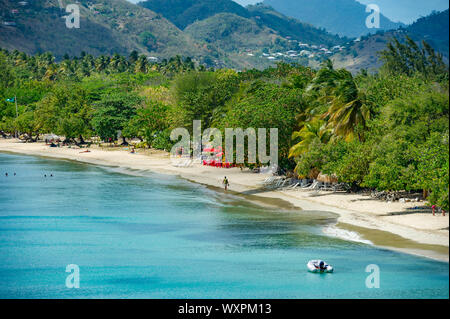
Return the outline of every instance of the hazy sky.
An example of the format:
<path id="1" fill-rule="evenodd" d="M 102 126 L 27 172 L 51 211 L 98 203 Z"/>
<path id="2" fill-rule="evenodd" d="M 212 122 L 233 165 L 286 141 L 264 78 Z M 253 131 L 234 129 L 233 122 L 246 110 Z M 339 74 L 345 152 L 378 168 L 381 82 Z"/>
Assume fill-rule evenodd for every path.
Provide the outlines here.
<path id="1" fill-rule="evenodd" d="M 381 13 L 388 17 L 392 20 L 398 22 L 398 21 L 409 24 L 413 22 L 422 16 L 428 15 L 434 10 L 438 11 L 442 11 L 449 8 L 449 0 L 394 0 L 396 1 L 388 0 L 357 0 L 364 4 L 376 4 L 380 7 Z"/>
<path id="2" fill-rule="evenodd" d="M 399 21 L 408 24 L 413 22 L 422 16 L 425 16 L 429 14 L 434 10 L 441 11 L 449 8 L 449 0 L 375 0 L 357 0 L 364 4 L 375 4 L 379 5 L 381 12 L 390 19 L 397 22 Z M 242 5 L 254 4 L 255 3 L 262 2 L 262 0 L 233 0 Z M 127 0 L 134 3 L 139 2 L 139 0 Z"/>
<path id="3" fill-rule="evenodd" d="M 257 2 L 262 2 L 262 0 L 233 0 L 236 2 L 240 4 L 246 6 L 244 5 L 259 3 Z"/>

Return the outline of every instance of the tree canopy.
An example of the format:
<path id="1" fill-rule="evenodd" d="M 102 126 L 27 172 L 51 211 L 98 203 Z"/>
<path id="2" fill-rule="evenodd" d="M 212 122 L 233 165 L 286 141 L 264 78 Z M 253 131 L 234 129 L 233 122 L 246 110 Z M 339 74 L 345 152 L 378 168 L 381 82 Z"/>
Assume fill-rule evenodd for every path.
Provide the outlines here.
<path id="1" fill-rule="evenodd" d="M 437 53 L 425 42 L 420 45 L 409 39 L 405 43 L 394 39 L 382 54 L 385 64 L 376 75 L 363 72 L 354 75 L 343 69 L 336 69 L 329 60 L 317 70 L 294 64 L 281 63 L 265 70 L 246 70 L 239 72 L 229 69 L 212 70 L 196 64 L 191 59 L 177 56 L 159 63 L 150 63 L 146 57 L 133 52 L 127 57 L 119 55 L 93 57 L 87 54 L 71 58 L 67 56 L 57 63 L 50 53 L 32 56 L 16 51 L 0 50 L 0 135 L 7 136 L 19 131 L 24 139 L 34 142 L 41 134 L 52 133 L 65 137 L 66 141 L 80 143 L 94 136 L 104 141 L 116 140 L 120 134 L 122 144 L 136 138 L 149 147 L 169 150 L 173 142 L 169 138 L 172 129 L 182 127 L 192 132 L 193 120 L 201 120 L 203 129 L 214 127 L 224 132 L 225 128 L 278 128 L 279 163 L 282 169 L 294 171 L 299 177 L 315 178 L 321 173 L 335 176 L 340 181 L 350 184 L 355 188 L 368 188 L 383 191 L 424 191 L 429 194 L 429 202 L 448 210 L 449 117 L 448 68 Z M 7 102 L 17 96 L 18 117 L 14 103 Z"/>

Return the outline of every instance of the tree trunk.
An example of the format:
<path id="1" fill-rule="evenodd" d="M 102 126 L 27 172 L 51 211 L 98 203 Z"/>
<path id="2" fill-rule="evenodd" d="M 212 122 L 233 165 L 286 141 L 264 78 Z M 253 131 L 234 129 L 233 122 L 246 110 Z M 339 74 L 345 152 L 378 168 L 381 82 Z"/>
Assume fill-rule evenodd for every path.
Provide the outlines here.
<path id="1" fill-rule="evenodd" d="M 125 137 L 124 136 L 120 137 L 122 138 L 122 142 L 121 145 L 128 146 L 129 145 L 128 142 L 127 142 Z"/>
<path id="2" fill-rule="evenodd" d="M 34 139 L 32 133 L 31 132 L 31 140 L 33 143 L 38 142 L 39 137 L 39 133 L 36 133 L 36 137 Z"/>
<path id="3" fill-rule="evenodd" d="M 83 138 L 82 135 L 79 136 L 80 144 L 86 144 L 86 143 Z"/>

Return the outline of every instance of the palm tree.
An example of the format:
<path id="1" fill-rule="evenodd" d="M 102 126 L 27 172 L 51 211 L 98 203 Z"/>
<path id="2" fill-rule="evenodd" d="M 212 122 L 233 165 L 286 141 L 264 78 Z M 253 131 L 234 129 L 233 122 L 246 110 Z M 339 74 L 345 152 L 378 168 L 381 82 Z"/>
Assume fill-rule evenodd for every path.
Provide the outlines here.
<path id="1" fill-rule="evenodd" d="M 149 65 L 147 57 L 144 55 L 140 55 L 138 58 L 138 59 L 135 64 L 135 71 L 136 73 L 143 72 L 141 73 L 146 73 L 148 70 Z"/>
<path id="2" fill-rule="evenodd" d="M 329 61 L 317 74 L 308 88 L 307 93 L 315 95 L 319 101 L 325 102 L 328 106 L 328 110 L 323 114 L 322 119 L 327 119 L 328 126 L 333 129 L 334 135 L 348 139 L 353 139 L 357 127 L 360 126 L 365 130 L 367 121 L 370 117 L 370 111 L 366 104 L 365 94 L 359 89 L 355 80 L 350 72 L 344 69 L 335 70 Z M 359 140 L 363 140 L 363 135 L 358 133 Z"/>
<path id="3" fill-rule="evenodd" d="M 323 115 L 323 119 L 328 117 L 328 125 L 333 128 L 333 133 L 337 136 L 345 137 L 348 140 L 353 140 L 356 130 L 354 129 L 359 126 L 365 130 L 367 122 L 370 117 L 370 112 L 365 102 L 365 97 L 364 93 L 359 92 L 357 98 L 349 102 L 339 96 L 334 98 L 328 111 Z M 357 134 L 360 141 L 364 139 L 362 132 L 358 131 Z"/>
<path id="4" fill-rule="evenodd" d="M 328 143 L 330 140 L 332 131 L 327 126 L 327 122 L 318 118 L 314 118 L 314 119 L 304 124 L 303 128 L 298 131 L 293 133 L 292 139 L 301 138 L 301 141 L 292 147 L 291 148 L 289 154 L 289 158 L 298 157 L 307 152 L 310 148 L 314 141 L 319 141 L 324 144 Z"/>
<path id="5" fill-rule="evenodd" d="M 103 55 L 100 55 L 95 61 L 95 66 L 97 71 L 100 72 L 106 69 L 109 63 L 109 58 Z"/>
<path id="6" fill-rule="evenodd" d="M 44 79 L 49 80 L 51 81 L 56 80 L 58 73 L 58 68 L 55 64 L 51 64 L 46 68 L 45 73 L 43 77 Z"/>

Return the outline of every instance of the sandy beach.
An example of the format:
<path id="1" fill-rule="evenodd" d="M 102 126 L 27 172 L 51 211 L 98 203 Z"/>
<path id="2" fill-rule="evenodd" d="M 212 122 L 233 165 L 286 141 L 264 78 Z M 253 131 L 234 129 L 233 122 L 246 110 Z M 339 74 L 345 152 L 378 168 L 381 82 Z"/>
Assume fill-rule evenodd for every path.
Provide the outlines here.
<path id="1" fill-rule="evenodd" d="M 300 209 L 311 211 L 325 211 L 335 213 L 338 217 L 338 224 L 327 228 L 323 231 L 328 235 L 369 242 L 377 246 L 448 262 L 449 258 L 449 217 L 440 215 L 433 216 L 430 209 L 425 207 L 426 203 L 422 202 L 402 203 L 398 202 L 390 203 L 373 199 L 365 195 L 325 192 L 318 192 L 301 190 L 275 191 L 267 191 L 262 186 L 262 182 L 270 175 L 253 173 L 247 170 L 206 167 L 198 164 L 187 167 L 178 167 L 172 164 L 167 153 L 151 150 L 138 150 L 135 155 L 122 148 L 106 149 L 92 146 L 89 153 L 83 153 L 84 149 L 63 147 L 59 148 L 51 148 L 42 143 L 23 143 L 13 139 L 11 140 L 0 139 L 0 151 L 71 160 L 86 163 L 176 175 L 191 181 L 214 187 L 221 187 L 222 177 L 227 176 L 230 182 L 230 191 L 240 194 L 285 201 Z M 418 206 L 424 208 L 419 210 L 411 209 Z"/>

